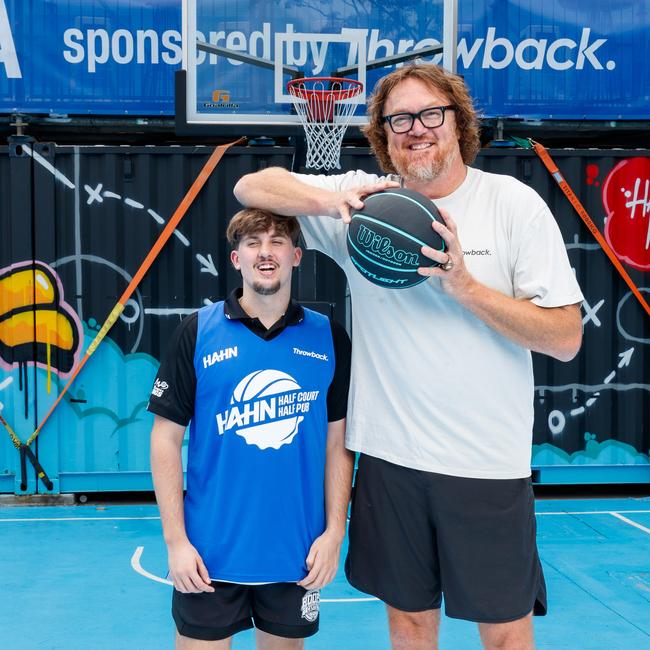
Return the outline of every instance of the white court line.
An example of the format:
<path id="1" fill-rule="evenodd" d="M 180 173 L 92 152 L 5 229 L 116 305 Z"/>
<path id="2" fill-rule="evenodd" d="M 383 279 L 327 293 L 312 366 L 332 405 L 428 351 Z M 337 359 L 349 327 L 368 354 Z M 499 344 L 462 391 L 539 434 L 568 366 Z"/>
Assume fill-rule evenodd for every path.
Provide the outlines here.
<path id="1" fill-rule="evenodd" d="M 141 565 L 140 561 L 144 548 L 143 546 L 138 546 L 135 551 L 131 559 L 131 565 L 134 570 L 141 575 L 151 580 L 171 586 L 174 584 L 171 581 L 164 579 L 145 570 Z M 378 599 L 373 597 L 362 597 L 360 598 L 336 598 L 330 599 L 324 598 L 320 599 L 320 603 L 358 602 L 367 602 L 378 601 Z"/>
<path id="2" fill-rule="evenodd" d="M 339 598 L 335 599 L 321 598 L 319 602 L 326 603 L 352 602 L 379 602 L 379 599 L 374 597 L 369 597 L 365 598 Z"/>
<path id="3" fill-rule="evenodd" d="M 650 529 L 621 515 L 617 512 L 610 512 L 610 514 L 618 519 L 647 533 L 650 534 Z"/>
<path id="4" fill-rule="evenodd" d="M 553 515 L 557 516 L 564 515 L 580 515 L 603 514 L 613 514 L 613 511 L 562 511 L 560 512 L 536 512 L 536 516 L 545 515 Z M 650 510 L 618 510 L 617 513 L 634 514 L 645 514 L 650 513 Z"/>
<path id="5" fill-rule="evenodd" d="M 145 520 L 160 520 L 159 516 L 142 516 L 138 517 L 64 517 L 58 518 L 54 517 L 48 518 L 0 518 L 0 522 L 17 523 L 27 522 L 86 521 L 122 521 Z M 538 512 L 537 515 L 558 516 L 605 514 L 613 516 L 630 525 L 650 534 L 650 529 L 643 526 L 625 517 L 620 513 L 631 514 L 648 514 L 650 510 L 621 510 L 619 511 L 575 511 L 553 512 Z M 142 568 L 140 560 L 144 547 L 137 547 L 131 559 L 131 565 L 134 570 L 148 579 L 172 586 L 170 581 L 154 575 Z M 321 602 L 367 602 L 378 601 L 377 598 L 370 597 L 368 598 L 353 598 L 321 599 Z"/>
<path id="6" fill-rule="evenodd" d="M 8 522 L 12 523 L 29 522 L 44 522 L 49 521 L 53 522 L 60 521 L 109 521 L 152 520 L 160 520 L 159 516 L 110 517 L 103 517 L 66 517 L 34 518 L 4 518 L 0 517 L 0 523 Z M 537 516 L 547 515 L 560 516 L 604 514 L 612 515 L 621 514 L 650 514 L 650 510 L 640 510 L 594 511 L 570 511 L 548 512 L 536 512 Z M 2 505 L 0 502 L 0 509 Z"/>
<path id="7" fill-rule="evenodd" d="M 72 521 L 119 521 L 142 520 L 159 520 L 160 516 L 142 516 L 138 517 L 69 517 L 33 518 L 0 518 L 0 523 L 9 522 L 13 523 L 30 522 L 41 522 Z"/>
<path id="8" fill-rule="evenodd" d="M 172 586 L 173 585 L 172 581 L 159 577 L 145 570 L 141 565 L 140 561 L 144 548 L 143 546 L 138 546 L 133 554 L 131 561 L 131 566 L 136 572 L 145 577 L 149 579 L 154 581 Z"/>

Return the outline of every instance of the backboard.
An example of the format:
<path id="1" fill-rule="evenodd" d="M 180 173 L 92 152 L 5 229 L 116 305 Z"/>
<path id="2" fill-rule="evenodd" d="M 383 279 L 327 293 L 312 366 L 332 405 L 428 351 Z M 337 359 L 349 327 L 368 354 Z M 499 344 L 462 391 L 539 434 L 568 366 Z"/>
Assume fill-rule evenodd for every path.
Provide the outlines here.
<path id="1" fill-rule="evenodd" d="M 366 99 L 379 78 L 404 61 L 418 57 L 436 62 L 450 69 L 455 67 L 456 19 L 456 0 L 370 0 L 365 3 L 351 3 L 344 0 L 288 0 L 282 3 L 270 3 L 266 0 L 183 0 L 183 71 L 178 73 L 176 93 L 177 132 L 222 135 L 294 135 L 301 131 L 286 85 L 292 78 L 320 76 L 344 77 L 360 81 L 365 89 L 353 100 L 356 105 L 350 124 L 355 127 L 364 124 Z"/>

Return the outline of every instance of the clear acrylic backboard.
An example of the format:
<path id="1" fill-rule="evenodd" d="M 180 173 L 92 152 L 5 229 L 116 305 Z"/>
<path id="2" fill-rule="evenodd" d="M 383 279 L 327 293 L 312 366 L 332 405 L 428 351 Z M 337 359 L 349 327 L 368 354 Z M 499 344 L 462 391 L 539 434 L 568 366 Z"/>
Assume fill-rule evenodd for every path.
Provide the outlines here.
<path id="1" fill-rule="evenodd" d="M 306 5 L 301 2 L 270 3 L 266 0 L 183 0 L 183 70 L 177 74 L 177 132 L 223 135 L 296 135 L 302 128 L 286 86 L 287 82 L 296 77 L 345 77 L 362 83 L 364 89 L 352 100 L 356 105 L 349 125 L 358 126 L 366 123 L 365 106 L 367 96 L 378 80 L 395 66 L 417 57 L 454 69 L 456 33 L 456 0 L 420 0 L 406 5 L 400 0 L 372 0 L 368 3 L 349 3 L 342 0 L 314 0 Z"/>

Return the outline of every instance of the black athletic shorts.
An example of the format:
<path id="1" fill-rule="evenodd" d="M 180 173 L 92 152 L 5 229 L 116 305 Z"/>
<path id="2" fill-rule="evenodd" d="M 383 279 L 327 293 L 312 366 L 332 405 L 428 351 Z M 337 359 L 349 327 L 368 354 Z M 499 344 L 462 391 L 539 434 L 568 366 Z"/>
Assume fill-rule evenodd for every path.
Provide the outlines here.
<path id="1" fill-rule="evenodd" d="M 512 621 L 523 617 L 533 610 L 536 615 L 546 615 L 546 587 L 536 545 L 536 527 L 532 486 L 529 478 L 506 480 L 460 478 L 406 468 L 362 454 L 359 460 L 353 495 L 349 534 L 349 549 L 345 567 L 348 580 L 357 589 L 375 596 L 396 609 L 414 612 L 440 608 L 443 594 L 446 615 L 476 622 L 497 623 Z"/>
<path id="2" fill-rule="evenodd" d="M 263 585 L 244 585 L 212 581 L 215 592 L 183 593 L 173 589 L 172 614 L 179 634 L 186 637 L 203 640 L 218 640 L 225 639 L 241 631 L 255 627 L 267 633 L 286 638 L 306 638 L 318 632 L 320 593 L 317 589 L 309 591 L 294 583 L 275 583 Z"/>

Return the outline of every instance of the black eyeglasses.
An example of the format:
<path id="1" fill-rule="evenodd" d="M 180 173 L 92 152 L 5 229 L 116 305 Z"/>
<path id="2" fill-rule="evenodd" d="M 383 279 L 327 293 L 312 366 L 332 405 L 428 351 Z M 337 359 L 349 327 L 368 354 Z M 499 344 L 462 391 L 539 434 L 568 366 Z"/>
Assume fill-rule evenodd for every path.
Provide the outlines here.
<path id="1" fill-rule="evenodd" d="M 387 122 L 394 133 L 399 134 L 405 133 L 411 130 L 416 118 L 427 128 L 436 128 L 443 125 L 445 117 L 446 110 L 454 110 L 455 105 L 444 105 L 446 106 L 429 107 L 424 109 L 417 113 L 411 113 L 405 112 L 384 116 L 383 120 Z"/>

